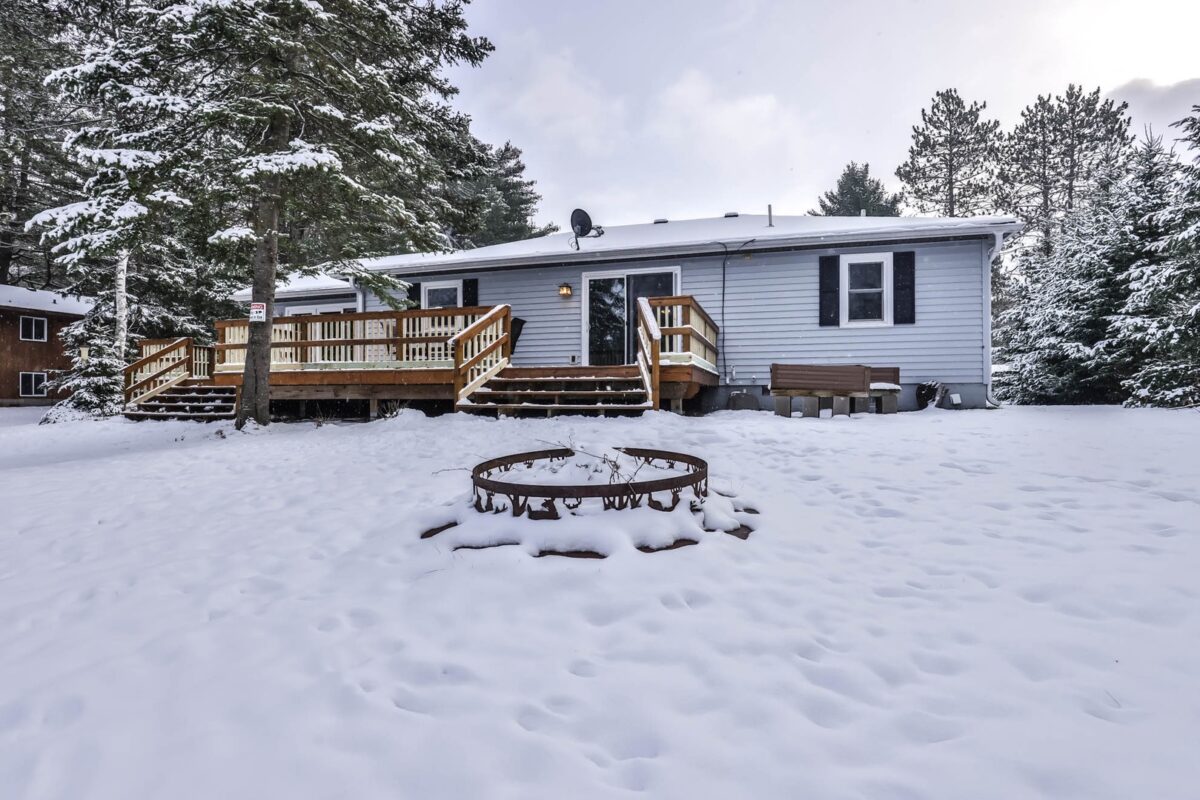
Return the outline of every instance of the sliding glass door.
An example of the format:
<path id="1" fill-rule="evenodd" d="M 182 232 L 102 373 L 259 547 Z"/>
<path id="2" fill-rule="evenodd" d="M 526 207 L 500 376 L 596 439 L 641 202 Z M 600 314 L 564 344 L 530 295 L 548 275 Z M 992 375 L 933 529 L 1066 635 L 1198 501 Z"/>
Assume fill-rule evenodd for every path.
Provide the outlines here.
<path id="1" fill-rule="evenodd" d="M 636 354 L 637 299 L 641 297 L 673 296 L 676 292 L 678 270 L 591 274 L 584 276 L 586 319 L 585 341 L 588 365 L 606 366 L 632 363 Z"/>

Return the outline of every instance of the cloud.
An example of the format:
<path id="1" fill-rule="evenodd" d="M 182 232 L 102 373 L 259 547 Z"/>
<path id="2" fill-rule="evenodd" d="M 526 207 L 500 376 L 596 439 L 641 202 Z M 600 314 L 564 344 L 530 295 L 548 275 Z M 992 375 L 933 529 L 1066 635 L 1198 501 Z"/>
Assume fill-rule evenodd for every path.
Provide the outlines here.
<path id="1" fill-rule="evenodd" d="M 568 50 L 538 56 L 528 66 L 527 81 L 517 92 L 511 103 L 512 112 L 521 118 L 526 128 L 539 131 L 552 146 L 578 153 L 582 156 L 598 156 L 612 153 L 623 145 L 627 115 L 626 104 L 621 97 L 607 93 L 595 80 L 580 70 Z"/>
<path id="2" fill-rule="evenodd" d="M 1200 77 L 1161 86 L 1143 77 L 1128 82 L 1107 93 L 1108 97 L 1128 102 L 1136 134 L 1141 135 L 1144 125 L 1151 125 L 1155 133 L 1163 136 L 1166 143 L 1174 140 L 1178 134 L 1178 130 L 1170 127 L 1171 124 L 1189 115 L 1193 105 L 1200 105 Z"/>

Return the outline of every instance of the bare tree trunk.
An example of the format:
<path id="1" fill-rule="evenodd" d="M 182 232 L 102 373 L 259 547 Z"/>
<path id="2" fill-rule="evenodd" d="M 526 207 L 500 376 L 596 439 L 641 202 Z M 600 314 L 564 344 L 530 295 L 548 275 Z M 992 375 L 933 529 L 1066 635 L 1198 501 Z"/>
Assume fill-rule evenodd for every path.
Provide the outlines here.
<path id="1" fill-rule="evenodd" d="M 273 326 L 275 285 L 279 254 L 278 241 L 282 202 L 282 180 L 276 172 L 263 176 L 260 197 L 254 211 L 254 226 L 257 237 L 252 285 L 252 303 L 264 303 L 266 310 L 265 322 L 249 322 L 249 332 L 243 377 L 242 392 L 235 426 L 240 430 L 250 417 L 262 426 L 270 423 L 270 383 L 271 335 Z M 274 112 L 267 133 L 267 144 L 274 153 L 285 150 L 290 139 L 290 119 L 285 112 Z"/>
<path id="2" fill-rule="evenodd" d="M 126 345 L 128 329 L 127 281 L 130 255 L 128 250 L 122 250 L 118 255 L 114 275 L 114 355 L 124 363 L 126 354 Z"/>

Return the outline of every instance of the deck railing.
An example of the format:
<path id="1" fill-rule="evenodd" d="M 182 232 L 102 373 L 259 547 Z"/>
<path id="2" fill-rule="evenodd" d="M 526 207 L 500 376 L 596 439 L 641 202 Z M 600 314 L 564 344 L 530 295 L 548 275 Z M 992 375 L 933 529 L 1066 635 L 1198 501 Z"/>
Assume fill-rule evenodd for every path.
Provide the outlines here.
<path id="1" fill-rule="evenodd" d="M 142 356 L 124 369 L 124 399 L 127 404 L 133 404 L 147 400 L 163 391 L 191 378 L 211 378 L 214 352 L 212 346 L 198 345 L 189 336 L 173 339 L 141 340 L 140 345 Z"/>
<path id="2" fill-rule="evenodd" d="M 454 393 L 456 404 L 464 402 L 472 393 L 507 366 L 511 352 L 511 313 L 508 304 L 495 307 L 467 328 L 450 339 L 449 345 L 453 352 L 454 370 Z"/>
<path id="3" fill-rule="evenodd" d="M 699 303 L 692 296 L 650 297 L 647 302 L 654 313 L 654 317 L 662 336 L 660 349 L 662 362 L 669 364 L 691 364 L 714 374 L 718 373 L 718 342 L 719 328 Z"/>
<path id="4" fill-rule="evenodd" d="M 636 362 L 653 410 L 659 408 L 661 398 L 660 381 L 662 331 L 657 321 L 657 313 L 647 298 L 642 297 L 637 300 L 638 309 L 637 320 L 637 351 Z"/>
<path id="5" fill-rule="evenodd" d="M 406 368 L 448 368 L 455 364 L 454 338 L 494 310 L 488 307 L 452 308 L 400 311 L 349 313 L 308 316 L 278 317 L 272 323 L 271 370 Z M 244 368 L 249 332 L 248 320 L 217 320 L 216 372 L 238 372 Z"/>

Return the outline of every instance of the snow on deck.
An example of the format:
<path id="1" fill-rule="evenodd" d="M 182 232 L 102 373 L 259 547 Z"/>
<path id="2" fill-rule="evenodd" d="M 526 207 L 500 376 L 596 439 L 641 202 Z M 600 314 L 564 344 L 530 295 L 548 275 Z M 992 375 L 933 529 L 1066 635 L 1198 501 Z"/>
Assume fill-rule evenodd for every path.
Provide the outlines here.
<path id="1" fill-rule="evenodd" d="M 1007 409 L 812 420 L 733 411 L 696 419 L 656 413 L 637 420 L 489 420 L 460 414 L 432 419 L 413 412 L 373 424 L 284 425 L 240 435 L 224 424 L 110 422 L 0 426 L 0 795 L 7 798 L 514 798 L 1189 798 L 1200 780 L 1200 691 L 1200 530 L 1200 428 L 1196 413 L 1099 408 Z M 530 557 L 520 546 L 452 553 L 444 540 L 418 538 L 431 515 L 453 513 L 469 482 L 465 469 L 487 457 L 573 440 L 688 450 L 709 460 L 714 484 L 761 511 L 749 540 L 709 533 L 698 546 L 648 555 L 618 542 L 607 561 Z M 642 526 L 641 513 L 596 517 L 606 530 Z"/>

